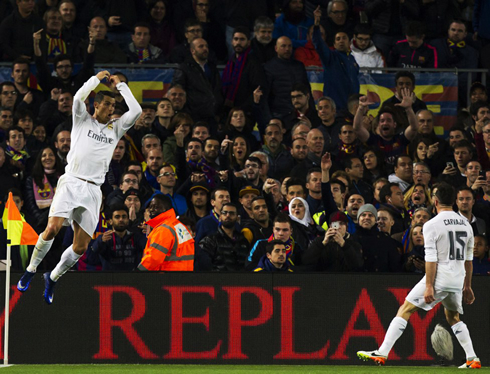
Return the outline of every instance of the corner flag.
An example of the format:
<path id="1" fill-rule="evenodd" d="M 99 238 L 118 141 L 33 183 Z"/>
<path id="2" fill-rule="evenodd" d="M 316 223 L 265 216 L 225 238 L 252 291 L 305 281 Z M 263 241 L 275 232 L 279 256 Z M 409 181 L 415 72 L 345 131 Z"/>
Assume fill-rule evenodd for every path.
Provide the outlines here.
<path id="1" fill-rule="evenodd" d="M 10 245 L 35 245 L 38 239 L 38 235 L 30 225 L 26 223 L 24 218 L 22 217 L 13 200 L 12 194 L 10 191 L 3 215 L 3 225 L 7 232 L 7 239 L 10 240 Z"/>

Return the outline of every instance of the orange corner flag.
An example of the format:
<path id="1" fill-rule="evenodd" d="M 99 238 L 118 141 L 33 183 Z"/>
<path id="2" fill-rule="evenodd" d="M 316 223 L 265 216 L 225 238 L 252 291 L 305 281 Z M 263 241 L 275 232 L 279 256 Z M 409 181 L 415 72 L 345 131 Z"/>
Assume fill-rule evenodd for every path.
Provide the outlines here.
<path id="1" fill-rule="evenodd" d="M 4 228 L 7 230 L 7 239 L 10 240 L 10 245 L 36 245 L 38 238 L 38 236 L 32 227 L 25 222 L 13 200 L 12 192 L 10 192 L 4 211 L 2 219 Z"/>

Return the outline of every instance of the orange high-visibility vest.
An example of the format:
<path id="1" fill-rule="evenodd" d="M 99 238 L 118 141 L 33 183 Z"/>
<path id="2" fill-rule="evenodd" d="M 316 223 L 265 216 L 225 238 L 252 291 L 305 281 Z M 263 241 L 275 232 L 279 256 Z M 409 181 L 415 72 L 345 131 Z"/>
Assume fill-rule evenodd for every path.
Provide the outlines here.
<path id="1" fill-rule="evenodd" d="M 194 263 L 194 240 L 186 226 L 179 221 L 176 217 L 174 209 L 170 209 L 147 222 L 153 229 L 149 236 L 142 260 L 138 267 L 139 270 L 146 271 L 193 271 Z"/>

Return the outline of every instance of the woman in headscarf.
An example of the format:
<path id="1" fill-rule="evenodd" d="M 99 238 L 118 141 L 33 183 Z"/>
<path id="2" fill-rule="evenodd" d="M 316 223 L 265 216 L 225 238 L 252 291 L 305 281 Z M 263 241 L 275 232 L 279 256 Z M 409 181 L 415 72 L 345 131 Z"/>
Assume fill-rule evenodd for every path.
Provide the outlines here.
<path id="1" fill-rule="evenodd" d="M 296 242 L 305 250 L 307 249 L 309 245 L 317 236 L 317 230 L 314 222 L 310 214 L 308 203 L 303 198 L 295 197 L 289 202 L 289 215 L 292 221 L 292 226 L 293 230 L 292 235 Z"/>

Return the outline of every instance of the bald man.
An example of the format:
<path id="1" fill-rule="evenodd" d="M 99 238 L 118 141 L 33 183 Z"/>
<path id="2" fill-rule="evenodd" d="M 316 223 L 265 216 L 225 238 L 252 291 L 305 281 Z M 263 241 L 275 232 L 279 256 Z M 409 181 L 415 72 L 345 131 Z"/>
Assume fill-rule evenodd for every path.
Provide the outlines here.
<path id="1" fill-rule="evenodd" d="M 185 91 L 187 95 L 187 104 L 195 121 L 204 121 L 211 125 L 216 123 L 215 117 L 221 110 L 223 103 L 223 99 L 221 87 L 221 78 L 215 64 L 209 61 L 209 49 L 207 41 L 202 38 L 196 38 L 190 42 L 190 49 L 192 58 L 188 58 L 178 66 L 173 77 L 172 86 L 179 84 Z"/>
<path id="2" fill-rule="evenodd" d="M 323 152 L 325 142 L 323 134 L 319 129 L 315 128 L 308 132 L 306 140 L 308 151 L 307 156 L 304 161 L 296 165 L 291 172 L 291 176 L 306 180 L 308 170 L 314 167 L 321 167 L 321 159 Z"/>
<path id="3" fill-rule="evenodd" d="M 300 83 L 304 84 L 308 87 L 310 87 L 304 64 L 296 60 L 292 59 L 293 48 L 291 40 L 284 36 L 277 39 L 275 49 L 276 53 L 276 57 L 267 62 L 264 66 L 264 69 L 266 74 L 267 86 L 264 91 L 264 98 L 267 102 L 266 109 L 266 113 L 267 119 L 274 118 L 284 119 L 286 116 L 294 111 L 290 94 L 294 85 Z M 309 107 L 314 108 L 315 106 L 310 89 L 310 98 Z M 285 130 L 289 133 L 293 124 L 292 122 Z"/>

